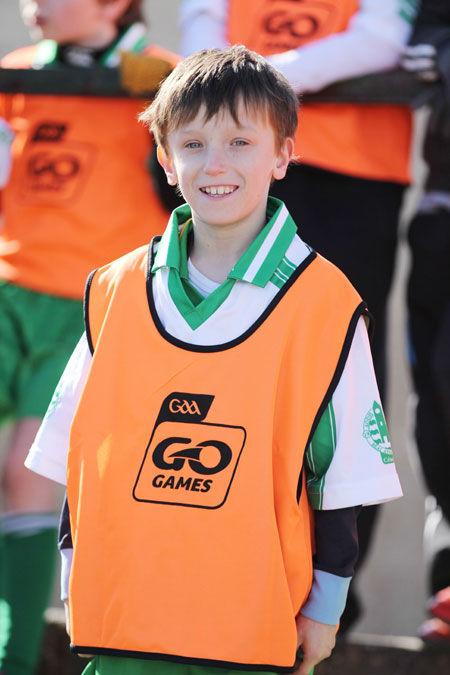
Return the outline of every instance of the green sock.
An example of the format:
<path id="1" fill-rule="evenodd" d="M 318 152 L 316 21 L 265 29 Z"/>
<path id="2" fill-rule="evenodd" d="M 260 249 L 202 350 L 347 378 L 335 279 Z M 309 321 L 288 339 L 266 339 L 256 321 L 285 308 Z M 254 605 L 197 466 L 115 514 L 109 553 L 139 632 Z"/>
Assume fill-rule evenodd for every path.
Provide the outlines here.
<path id="1" fill-rule="evenodd" d="M 38 662 L 44 625 L 43 613 L 47 607 L 53 583 L 56 555 L 57 527 L 46 527 L 40 530 L 32 527 L 28 533 L 25 527 L 18 531 L 4 532 L 1 550 L 0 623 L 0 668 L 5 675 L 33 675 Z"/>

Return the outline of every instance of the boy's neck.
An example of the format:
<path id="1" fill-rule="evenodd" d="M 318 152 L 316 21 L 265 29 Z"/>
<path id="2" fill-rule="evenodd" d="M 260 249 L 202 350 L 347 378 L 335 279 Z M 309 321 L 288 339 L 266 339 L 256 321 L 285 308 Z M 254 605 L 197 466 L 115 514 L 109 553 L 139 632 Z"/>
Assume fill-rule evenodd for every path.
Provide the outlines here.
<path id="1" fill-rule="evenodd" d="M 80 40 L 75 43 L 71 43 L 71 46 L 94 51 L 100 51 L 108 47 L 118 36 L 119 32 L 116 26 L 107 24 L 94 35 L 90 36 L 83 40 Z"/>
<path id="2" fill-rule="evenodd" d="M 265 207 L 263 215 L 249 223 L 239 223 L 222 226 L 214 226 L 197 219 L 193 216 L 193 241 L 190 256 L 191 261 L 198 271 L 210 280 L 221 283 L 226 280 L 231 270 L 258 235 L 266 223 L 265 212 Z"/>

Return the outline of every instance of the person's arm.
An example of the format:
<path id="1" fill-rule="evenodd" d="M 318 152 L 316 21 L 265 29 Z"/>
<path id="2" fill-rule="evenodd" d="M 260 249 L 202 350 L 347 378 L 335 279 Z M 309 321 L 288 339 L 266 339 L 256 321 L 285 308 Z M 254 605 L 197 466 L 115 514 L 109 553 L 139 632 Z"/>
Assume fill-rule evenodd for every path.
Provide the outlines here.
<path id="1" fill-rule="evenodd" d="M 69 437 L 71 424 L 87 375 L 91 361 L 91 356 L 85 333 L 83 334 L 71 357 L 57 386 L 41 426 L 25 462 L 26 467 L 61 484 L 66 484 L 66 463 L 69 446 Z M 73 548 L 67 499 L 65 498 L 60 520 L 58 541 L 58 545 L 61 555 L 61 597 L 65 607 L 67 632 L 69 629 L 68 585 L 73 553 Z"/>
<path id="2" fill-rule="evenodd" d="M 362 505 L 363 506 L 393 500 L 403 495 L 395 466 L 388 432 L 382 408 L 373 366 L 369 341 L 364 319 L 360 318 L 357 325 L 345 366 L 331 400 L 318 423 L 311 441 L 305 453 L 306 485 L 310 504 L 314 510 L 330 510 Z"/>
<path id="3" fill-rule="evenodd" d="M 318 91 L 333 82 L 389 69 L 397 64 L 411 31 L 411 22 L 414 18 L 414 13 L 409 4 L 401 0 L 361 0 L 359 9 L 351 19 L 346 30 L 282 53 L 266 58 L 284 74 L 297 93 Z M 184 0 L 180 16 L 180 27 L 182 36 L 181 51 L 185 55 L 201 49 L 215 46 L 223 48 L 228 44 L 226 27 L 228 6 L 227 0 Z"/>
<path id="4" fill-rule="evenodd" d="M 335 637 L 340 617 L 344 609 L 349 585 L 353 574 L 358 555 L 358 539 L 356 522 L 360 507 L 349 507 L 341 509 L 323 511 L 315 510 L 315 535 L 316 551 L 313 559 L 314 579 L 309 597 L 296 619 L 299 646 L 303 657 L 297 675 L 308 674 L 315 665 L 330 655 L 335 643 Z"/>
<path id="5" fill-rule="evenodd" d="M 66 481 L 66 463 L 69 444 L 70 427 L 87 375 L 91 361 L 91 355 L 85 334 L 84 333 L 68 362 L 54 393 L 43 421 L 25 461 L 25 466 L 31 470 L 50 479 L 65 485 Z"/>
<path id="6" fill-rule="evenodd" d="M 351 507 L 339 509 L 314 511 L 316 551 L 313 560 L 313 568 L 314 574 L 313 585 L 308 600 L 301 610 L 302 615 L 320 622 L 335 626 L 339 623 L 340 617 L 344 609 L 349 585 L 354 572 L 354 568 L 358 557 L 358 550 L 357 517 L 361 507 Z"/>
<path id="7" fill-rule="evenodd" d="M 381 411 L 381 405 L 373 403 L 379 399 L 365 323 L 362 317 L 358 323 L 345 366 L 332 398 L 320 419 L 305 455 L 306 484 L 310 503 L 314 510 L 316 550 L 313 560 L 313 581 L 310 594 L 297 619 L 299 641 L 304 652 L 304 661 L 297 674 L 306 675 L 314 664 L 327 657 L 334 644 L 334 634 L 345 606 L 348 589 L 358 554 L 356 521 L 361 504 L 387 500 L 401 495 L 401 490 L 392 460 L 392 454 Z"/>
<path id="8" fill-rule="evenodd" d="M 404 69 L 415 74 L 418 79 L 430 82 L 436 82 L 434 97 L 431 102 L 432 106 L 424 141 L 423 155 L 429 169 L 425 187 L 426 194 L 419 207 L 420 210 L 432 210 L 442 204 L 448 209 L 450 177 L 449 171 L 450 141 L 450 2 L 440 0 L 423 0 L 420 9 L 409 44 L 405 51 L 402 63 Z"/>
<path id="9" fill-rule="evenodd" d="M 182 0 L 179 12 L 179 24 L 181 37 L 180 46 L 180 52 L 184 57 L 202 49 L 217 48 L 225 48 L 229 46 L 227 36 L 228 0 Z"/>
<path id="10" fill-rule="evenodd" d="M 268 57 L 268 60 L 284 74 L 297 93 L 319 91 L 333 82 L 365 75 L 390 69 L 398 64 L 404 47 L 411 32 L 411 22 L 414 17 L 413 12 L 410 16 L 404 15 L 405 3 L 400 0 L 390 0 L 383 2 L 376 0 L 361 0 L 359 9 L 350 20 L 346 30 L 307 44 L 297 49 Z"/>

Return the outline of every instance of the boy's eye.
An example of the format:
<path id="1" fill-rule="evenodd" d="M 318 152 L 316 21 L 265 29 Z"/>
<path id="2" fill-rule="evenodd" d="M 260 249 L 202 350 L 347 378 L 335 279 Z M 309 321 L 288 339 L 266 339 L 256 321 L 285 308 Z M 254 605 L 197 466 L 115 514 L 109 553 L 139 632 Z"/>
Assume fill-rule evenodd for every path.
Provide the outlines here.
<path id="1" fill-rule="evenodd" d="M 191 149 L 196 149 L 201 147 L 201 143 L 196 141 L 194 141 L 186 143 L 185 147 Z"/>
<path id="2" fill-rule="evenodd" d="M 232 145 L 239 146 L 243 146 L 248 145 L 248 142 L 242 139 L 237 139 L 232 142 Z"/>

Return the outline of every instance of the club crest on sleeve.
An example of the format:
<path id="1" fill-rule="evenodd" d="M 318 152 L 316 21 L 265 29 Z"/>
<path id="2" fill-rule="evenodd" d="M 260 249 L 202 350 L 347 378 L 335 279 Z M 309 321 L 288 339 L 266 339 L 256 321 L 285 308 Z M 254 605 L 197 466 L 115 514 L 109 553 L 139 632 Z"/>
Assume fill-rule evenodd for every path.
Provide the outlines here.
<path id="1" fill-rule="evenodd" d="M 44 418 L 48 418 L 52 416 L 56 410 L 60 405 L 62 400 L 62 396 L 59 390 L 57 388 L 54 393 Z"/>
<path id="2" fill-rule="evenodd" d="M 363 436 L 367 441 L 371 447 L 379 453 L 384 464 L 388 464 L 393 462 L 393 457 L 391 445 L 386 423 L 382 408 L 378 402 L 374 401 L 372 407 L 365 416 L 363 426 Z"/>

